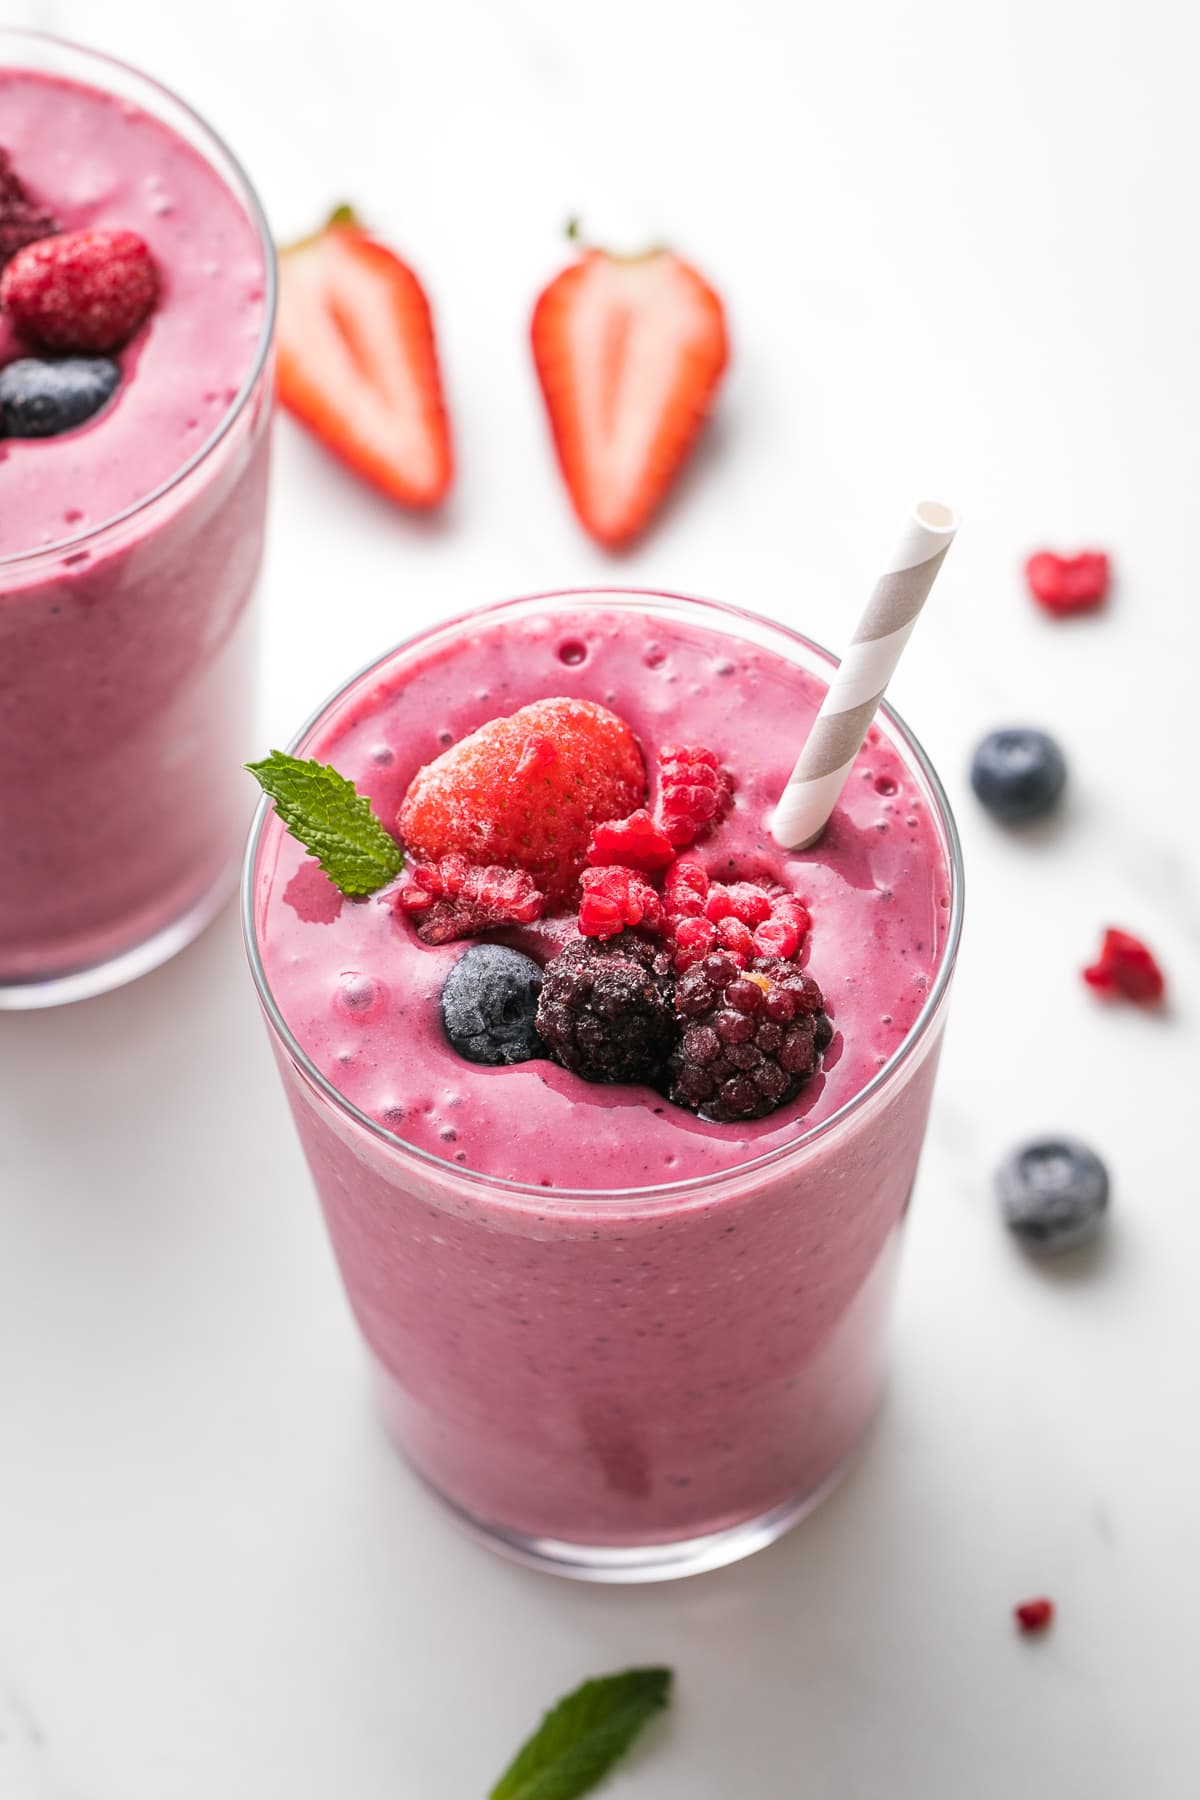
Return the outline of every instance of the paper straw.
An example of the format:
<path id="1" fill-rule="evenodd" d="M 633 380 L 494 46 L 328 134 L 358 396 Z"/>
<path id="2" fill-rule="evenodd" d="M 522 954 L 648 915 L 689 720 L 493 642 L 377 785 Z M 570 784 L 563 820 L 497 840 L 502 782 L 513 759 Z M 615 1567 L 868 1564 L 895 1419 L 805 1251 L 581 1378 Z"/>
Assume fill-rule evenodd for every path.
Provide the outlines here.
<path id="1" fill-rule="evenodd" d="M 781 846 L 798 851 L 812 845 L 824 830 L 918 616 L 957 529 L 957 518 L 949 506 L 924 500 L 914 506 L 836 672 L 774 814 L 771 832 Z"/>

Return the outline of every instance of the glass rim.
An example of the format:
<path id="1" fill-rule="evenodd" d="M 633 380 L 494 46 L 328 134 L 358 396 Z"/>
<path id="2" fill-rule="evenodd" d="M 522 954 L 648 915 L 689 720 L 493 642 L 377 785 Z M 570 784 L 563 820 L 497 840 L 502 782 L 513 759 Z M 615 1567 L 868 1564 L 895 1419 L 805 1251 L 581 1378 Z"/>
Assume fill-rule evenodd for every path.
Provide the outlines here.
<path id="1" fill-rule="evenodd" d="M 367 1131 L 372 1138 L 455 1183 L 513 1199 L 535 1199 L 543 1211 L 615 1200 L 640 1206 L 677 1198 L 696 1190 L 715 1191 L 794 1157 L 854 1118 L 911 1060 L 940 1013 L 955 967 L 961 937 L 965 874 L 960 837 L 945 789 L 923 746 L 886 700 L 878 710 L 925 781 L 934 801 L 948 854 L 950 909 L 943 951 L 924 1003 L 899 1045 L 874 1076 L 827 1117 L 776 1148 L 723 1169 L 670 1182 L 638 1187 L 582 1189 L 551 1188 L 474 1171 L 416 1146 L 384 1126 L 349 1100 L 310 1058 L 289 1027 L 271 989 L 259 949 L 254 904 L 258 856 L 264 828 L 273 810 L 269 796 L 262 796 L 252 820 L 243 865 L 240 903 L 243 943 L 260 1002 L 272 1032 L 300 1073 L 342 1116 Z M 776 631 L 836 668 L 840 660 L 816 641 L 768 616 L 704 596 L 644 587 L 579 587 L 536 591 L 467 609 L 411 634 L 360 668 L 326 697 L 289 741 L 286 753 L 294 755 L 321 722 L 360 683 L 365 682 L 395 658 L 446 631 L 516 607 L 553 600 L 656 600 L 692 605 Z"/>
<path id="2" fill-rule="evenodd" d="M 22 65 L 6 62 L 9 47 L 20 43 L 47 46 L 87 58 L 102 67 L 118 69 L 163 96 L 189 118 L 224 157 L 245 191 L 241 198 L 262 250 L 264 269 L 264 304 L 262 324 L 246 376 L 213 431 L 185 462 L 148 493 L 114 515 L 82 531 L 33 548 L 0 556 L 0 572 L 56 559 L 116 530 L 160 501 L 185 482 L 224 441 L 258 386 L 274 337 L 278 284 L 275 245 L 260 197 L 242 162 L 208 120 L 170 87 L 134 64 L 57 33 L 0 24 L 0 65 L 19 71 Z M 230 186 L 220 169 L 215 171 Z"/>

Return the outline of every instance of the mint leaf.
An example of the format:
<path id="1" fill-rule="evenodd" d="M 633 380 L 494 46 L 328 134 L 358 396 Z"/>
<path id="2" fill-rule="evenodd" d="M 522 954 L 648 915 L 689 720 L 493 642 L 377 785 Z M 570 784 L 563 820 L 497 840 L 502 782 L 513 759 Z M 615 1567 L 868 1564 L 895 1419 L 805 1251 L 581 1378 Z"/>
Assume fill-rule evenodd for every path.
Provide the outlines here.
<path id="1" fill-rule="evenodd" d="M 273 801 L 286 829 L 302 843 L 344 895 L 357 896 L 372 893 L 396 876 L 403 866 L 403 853 L 374 812 L 368 799 L 358 794 L 352 783 L 330 766 L 273 751 L 266 760 L 245 765 Z"/>
<path id="2" fill-rule="evenodd" d="M 587 1681 L 559 1701 L 520 1750 L 489 1796 L 489 1800 L 572 1800 L 594 1788 L 629 1747 L 650 1716 L 668 1704 L 673 1671 L 662 1667 L 637 1668 Z"/>

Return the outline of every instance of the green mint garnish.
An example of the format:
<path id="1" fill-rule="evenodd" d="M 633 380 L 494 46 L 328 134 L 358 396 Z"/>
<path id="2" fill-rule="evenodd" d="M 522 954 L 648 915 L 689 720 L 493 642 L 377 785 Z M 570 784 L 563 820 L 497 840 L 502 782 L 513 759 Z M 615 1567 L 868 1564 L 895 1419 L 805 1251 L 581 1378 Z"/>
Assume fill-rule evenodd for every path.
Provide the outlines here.
<path id="1" fill-rule="evenodd" d="M 310 852 L 337 887 L 347 896 L 367 895 L 385 885 L 401 871 L 404 858 L 399 846 L 379 820 L 366 797 L 359 795 L 352 783 L 331 766 L 273 751 L 266 760 L 245 765 L 273 801 L 286 828 Z"/>
<path id="2" fill-rule="evenodd" d="M 650 1717 L 668 1704 L 673 1671 L 662 1667 L 637 1668 L 587 1681 L 559 1701 L 520 1750 L 491 1793 L 490 1800 L 571 1800 L 590 1791 L 623 1755 Z"/>

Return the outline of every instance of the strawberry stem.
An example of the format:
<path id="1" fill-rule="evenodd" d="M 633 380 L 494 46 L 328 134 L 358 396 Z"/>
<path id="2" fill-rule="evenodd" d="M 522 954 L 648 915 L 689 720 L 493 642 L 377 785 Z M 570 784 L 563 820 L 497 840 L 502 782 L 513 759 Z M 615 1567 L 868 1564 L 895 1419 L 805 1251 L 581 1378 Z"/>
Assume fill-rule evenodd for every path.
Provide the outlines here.
<path id="1" fill-rule="evenodd" d="M 581 217 L 573 215 L 568 219 L 565 229 L 565 237 L 584 254 L 601 254 L 621 263 L 637 263 L 650 260 L 660 255 L 671 254 L 670 247 L 662 243 L 654 243 L 638 251 L 617 251 L 593 243 L 584 236 Z"/>

